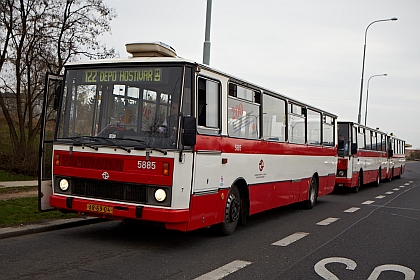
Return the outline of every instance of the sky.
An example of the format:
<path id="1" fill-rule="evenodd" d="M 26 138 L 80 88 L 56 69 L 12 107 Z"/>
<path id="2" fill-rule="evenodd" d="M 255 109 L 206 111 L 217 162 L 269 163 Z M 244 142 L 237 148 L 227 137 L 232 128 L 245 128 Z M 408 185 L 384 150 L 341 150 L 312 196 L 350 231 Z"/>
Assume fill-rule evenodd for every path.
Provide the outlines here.
<path id="1" fill-rule="evenodd" d="M 366 28 L 374 21 L 397 17 L 397 21 L 376 22 L 369 27 L 367 32 L 362 103 L 362 124 L 365 123 L 365 106 L 367 88 L 369 96 L 366 125 L 397 136 L 420 150 L 420 0 L 271 0 L 212 0 L 210 66 L 221 71 L 339 116 L 339 120 L 357 122 L 358 118 L 365 33 Z M 180 57 L 202 63 L 205 34 L 207 0 L 103 0 L 107 5 L 116 9 L 118 16 L 111 22 L 112 34 L 105 34 L 99 39 L 109 48 L 115 48 L 120 57 L 129 57 L 124 48 L 126 43 L 161 41 L 172 46 Z M 371 76 L 384 74 L 388 76 Z"/>

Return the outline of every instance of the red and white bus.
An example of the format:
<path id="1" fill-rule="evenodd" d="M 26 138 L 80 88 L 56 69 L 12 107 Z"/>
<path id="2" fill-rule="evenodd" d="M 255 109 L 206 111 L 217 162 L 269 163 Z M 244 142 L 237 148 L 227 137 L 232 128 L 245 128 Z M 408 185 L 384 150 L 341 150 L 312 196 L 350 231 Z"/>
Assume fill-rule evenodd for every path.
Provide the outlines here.
<path id="1" fill-rule="evenodd" d="M 390 152 L 388 160 L 388 169 L 387 180 L 391 180 L 394 178 L 400 178 L 404 172 L 405 168 L 405 160 L 406 162 L 405 153 L 405 141 L 401 139 L 397 138 L 391 133 L 388 138 L 388 148 Z"/>
<path id="2" fill-rule="evenodd" d="M 301 202 L 312 209 L 318 197 L 332 192 L 335 184 L 337 157 L 336 116 L 201 64 L 178 57 L 172 48 L 161 43 L 146 44 L 126 44 L 132 58 L 79 62 L 66 64 L 64 76 L 47 75 L 44 112 L 45 120 L 41 142 L 40 207 L 42 211 L 50 208 L 111 219 L 128 219 L 158 222 L 170 229 L 187 231 L 218 224 L 223 234 L 231 234 L 239 222 L 244 225 L 249 215 L 296 202 Z"/>
<path id="3" fill-rule="evenodd" d="M 405 142 L 377 129 L 373 129 L 356 123 L 339 121 L 338 124 L 338 159 L 336 185 L 352 188 L 353 192 L 358 192 L 360 187 L 365 184 L 372 183 L 379 187 L 380 182 L 385 179 L 392 180 L 392 178 L 399 176 L 404 172 L 405 160 L 404 148 Z"/>

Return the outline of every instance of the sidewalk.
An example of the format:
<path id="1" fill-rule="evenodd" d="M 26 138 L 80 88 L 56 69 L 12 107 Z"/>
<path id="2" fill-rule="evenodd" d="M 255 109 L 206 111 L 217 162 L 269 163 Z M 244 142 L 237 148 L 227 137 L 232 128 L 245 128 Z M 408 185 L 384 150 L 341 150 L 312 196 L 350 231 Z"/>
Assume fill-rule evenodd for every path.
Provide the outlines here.
<path id="1" fill-rule="evenodd" d="M 93 224 L 105 221 L 105 220 L 99 218 L 82 216 L 76 218 L 66 219 L 50 220 L 39 223 L 30 224 L 12 227 L 0 228 L 0 239 L 2 239 L 30 234 L 45 232 L 49 231 L 69 228 L 73 227 L 86 225 Z M 29 186 L 37 186 L 39 181 L 35 180 L 33 181 L 16 181 L 0 182 L 0 188 L 16 187 Z M 30 194 L 30 192 L 27 193 Z"/>
<path id="2" fill-rule="evenodd" d="M 93 224 L 106 221 L 100 218 L 90 217 L 81 217 L 79 218 L 52 220 L 41 223 L 25 225 L 14 227 L 0 228 L 0 239 L 2 239 L 30 234 L 38 233 L 69 228 L 73 227 L 86 225 Z"/>
<path id="3" fill-rule="evenodd" d="M 0 188 L 11 187 L 31 186 L 36 186 L 38 185 L 38 181 L 36 180 L 32 180 L 34 181 L 12 181 L 0 182 Z"/>

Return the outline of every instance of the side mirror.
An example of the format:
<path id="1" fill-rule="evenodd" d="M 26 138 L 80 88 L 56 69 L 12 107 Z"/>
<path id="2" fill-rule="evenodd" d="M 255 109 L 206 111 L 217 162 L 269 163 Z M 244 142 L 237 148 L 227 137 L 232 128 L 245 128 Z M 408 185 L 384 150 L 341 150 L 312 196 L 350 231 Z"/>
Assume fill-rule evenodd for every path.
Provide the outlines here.
<path id="1" fill-rule="evenodd" d="M 393 156 L 393 151 L 394 150 L 390 149 L 388 151 L 388 156 L 389 158 Z"/>
<path id="2" fill-rule="evenodd" d="M 351 146 L 351 154 L 357 154 L 357 143 L 352 143 Z"/>
<path id="3" fill-rule="evenodd" d="M 191 116 L 186 116 L 182 118 L 182 128 L 181 141 L 182 145 L 187 146 L 195 146 L 196 142 L 197 128 L 196 118 Z"/>

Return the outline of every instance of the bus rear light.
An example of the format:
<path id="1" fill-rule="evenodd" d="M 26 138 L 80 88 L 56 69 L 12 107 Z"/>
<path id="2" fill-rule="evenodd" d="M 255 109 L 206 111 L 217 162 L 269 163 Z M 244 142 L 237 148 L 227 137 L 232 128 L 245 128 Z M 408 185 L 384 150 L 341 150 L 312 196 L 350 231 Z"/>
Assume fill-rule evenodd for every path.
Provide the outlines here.
<path id="1" fill-rule="evenodd" d="M 164 176 L 168 176 L 169 174 L 169 163 L 163 163 L 163 166 L 162 173 Z"/>
<path id="2" fill-rule="evenodd" d="M 55 155 L 55 161 L 54 161 L 56 166 L 60 166 L 60 155 Z"/>

